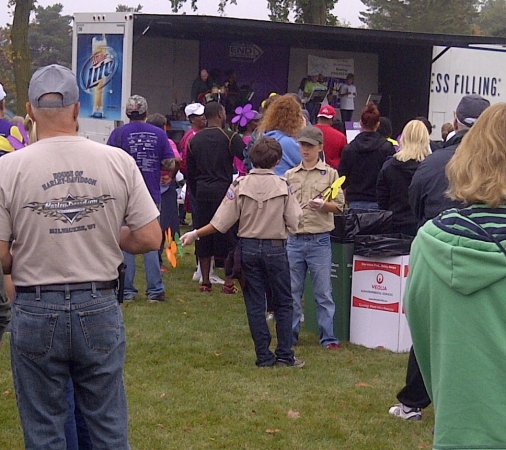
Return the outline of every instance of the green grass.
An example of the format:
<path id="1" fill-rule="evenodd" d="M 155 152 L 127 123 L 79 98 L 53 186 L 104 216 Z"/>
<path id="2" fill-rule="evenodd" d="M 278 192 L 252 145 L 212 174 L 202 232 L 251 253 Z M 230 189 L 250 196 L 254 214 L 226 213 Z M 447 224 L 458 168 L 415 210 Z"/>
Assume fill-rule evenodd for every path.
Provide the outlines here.
<path id="1" fill-rule="evenodd" d="M 390 416 L 387 409 L 396 402 L 395 394 L 404 384 L 407 354 L 396 354 L 383 350 L 372 350 L 346 343 L 340 351 L 330 351 L 319 346 L 317 336 L 303 331 L 295 354 L 306 361 L 305 368 L 257 368 L 241 295 L 223 295 L 217 288 L 211 293 L 200 293 L 196 282 L 191 281 L 194 265 L 193 248 L 188 248 L 178 267 L 163 275 L 169 302 L 162 304 L 148 304 L 143 294 L 139 295 L 134 303 L 123 304 L 128 343 L 125 379 L 129 404 L 131 446 L 133 450 L 164 450 L 168 449 L 319 450 L 354 449 L 375 450 L 430 448 L 432 443 L 433 413 L 432 406 L 427 409 L 421 422 L 408 423 Z M 0 449 L 18 450 L 23 448 L 22 435 L 16 407 L 9 361 L 9 339 L 7 335 L 0 356 Z M 141 292 L 145 285 L 142 269 L 138 265 L 137 284 Z"/>

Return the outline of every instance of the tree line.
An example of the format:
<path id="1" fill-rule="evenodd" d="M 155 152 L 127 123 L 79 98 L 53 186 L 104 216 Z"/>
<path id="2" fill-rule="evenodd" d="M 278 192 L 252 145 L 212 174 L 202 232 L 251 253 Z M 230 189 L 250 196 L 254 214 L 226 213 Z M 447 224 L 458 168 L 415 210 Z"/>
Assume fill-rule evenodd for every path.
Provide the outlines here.
<path id="1" fill-rule="evenodd" d="M 383 30 L 421 32 L 437 34 L 485 35 L 506 37 L 506 0 L 361 0 L 367 11 L 360 13 L 360 20 L 365 28 Z M 338 0 L 267 0 L 267 6 L 270 12 L 270 19 L 275 21 L 303 23 L 323 25 L 346 25 L 346 23 L 333 14 L 333 10 L 339 12 Z M 226 5 L 249 0 L 218 0 L 218 13 L 224 13 Z M 188 0 L 170 0 L 172 11 L 177 13 Z M 198 12 L 198 0 L 190 0 L 193 11 Z"/>
<path id="2" fill-rule="evenodd" d="M 8 93 L 17 93 L 17 95 L 8 95 L 7 100 L 8 107 L 20 114 L 24 114 L 29 80 L 33 71 L 42 66 L 55 62 L 71 68 L 72 48 L 72 16 L 62 15 L 63 5 L 58 3 L 48 7 L 36 6 L 36 0 L 8 0 L 8 5 L 14 8 L 13 22 L 0 29 L 0 81 L 5 87 Z M 359 17 L 363 28 L 383 30 L 391 30 L 440 34 L 482 35 L 506 37 L 506 0 L 361 0 L 365 8 Z M 333 13 L 339 10 L 338 0 L 267 0 L 267 7 L 272 21 L 304 23 L 334 26 L 347 26 L 348 24 Z M 227 5 L 249 0 L 217 0 L 217 12 L 223 14 Z M 183 7 L 187 0 L 170 0 L 170 7 L 175 14 Z M 128 11 L 141 12 L 142 4 L 136 7 L 120 4 L 116 8 L 117 12 Z M 198 0 L 190 0 L 192 9 L 198 12 Z"/>

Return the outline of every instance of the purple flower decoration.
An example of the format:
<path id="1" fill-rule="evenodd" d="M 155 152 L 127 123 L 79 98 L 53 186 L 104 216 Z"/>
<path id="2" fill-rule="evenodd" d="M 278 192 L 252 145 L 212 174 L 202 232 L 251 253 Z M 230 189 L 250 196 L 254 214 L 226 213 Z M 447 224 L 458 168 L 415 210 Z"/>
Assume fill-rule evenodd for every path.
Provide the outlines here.
<path id="1" fill-rule="evenodd" d="M 19 124 L 12 126 L 10 130 L 10 134 L 7 139 L 11 145 L 14 149 L 14 150 L 18 150 L 25 147 L 25 146 L 29 145 L 29 138 L 25 128 L 23 124 L 19 122 Z"/>
<path id="2" fill-rule="evenodd" d="M 252 105 L 248 103 L 243 107 L 240 106 L 235 109 L 236 116 L 232 118 L 231 123 L 236 123 L 238 122 L 240 126 L 245 126 L 256 116 L 256 112 L 252 110 Z"/>

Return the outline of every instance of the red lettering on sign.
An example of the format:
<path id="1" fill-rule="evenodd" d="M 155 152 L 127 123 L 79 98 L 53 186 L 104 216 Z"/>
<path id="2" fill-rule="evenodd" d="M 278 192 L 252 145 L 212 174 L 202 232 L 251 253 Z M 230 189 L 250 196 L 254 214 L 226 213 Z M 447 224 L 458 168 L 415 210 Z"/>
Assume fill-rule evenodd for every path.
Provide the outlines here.
<path id="1" fill-rule="evenodd" d="M 401 264 L 391 264 L 377 261 L 373 261 L 355 260 L 354 265 L 354 272 L 369 270 L 375 270 L 380 271 L 389 272 L 397 276 L 401 275 Z"/>
<path id="2" fill-rule="evenodd" d="M 391 303 L 377 303 L 354 296 L 353 295 L 353 299 L 352 306 L 355 307 L 360 308 L 377 310 L 389 312 L 398 313 L 399 311 L 399 302 Z"/>

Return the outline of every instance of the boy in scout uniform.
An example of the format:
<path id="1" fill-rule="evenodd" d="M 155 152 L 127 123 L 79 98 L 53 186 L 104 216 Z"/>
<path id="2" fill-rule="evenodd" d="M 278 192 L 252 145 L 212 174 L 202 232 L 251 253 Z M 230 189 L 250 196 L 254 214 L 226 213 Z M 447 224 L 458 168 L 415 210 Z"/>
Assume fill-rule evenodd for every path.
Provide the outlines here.
<path id="1" fill-rule="evenodd" d="M 250 156 L 255 168 L 247 175 L 238 179 L 232 184 L 210 223 L 201 228 L 187 233 L 180 238 L 184 246 L 190 244 L 201 237 L 217 232 L 224 233 L 239 220 L 238 234 L 242 252 L 241 262 L 246 282 L 243 292 L 249 325 L 256 352 L 256 365 L 260 367 L 279 366 L 302 367 L 304 362 L 296 358 L 292 349 L 292 330 L 293 304 L 290 289 L 290 274 L 285 246 L 289 228 L 296 230 L 303 213 L 286 180 L 274 174 L 273 169 L 280 161 L 282 154 L 282 147 L 274 138 L 264 137 L 257 141 L 250 151 Z M 267 283 L 273 291 L 273 306 L 276 323 L 276 330 L 278 343 L 274 353 L 270 350 L 271 336 L 265 315 L 266 302 L 265 295 Z"/>
<path id="2" fill-rule="evenodd" d="M 288 236 L 287 251 L 290 269 L 291 289 L 293 300 L 293 344 L 297 343 L 299 335 L 302 312 L 301 302 L 307 271 L 310 271 L 317 309 L 317 317 L 320 333 L 320 344 L 328 349 L 339 349 L 339 340 L 334 336 L 333 325 L 335 306 L 332 295 L 331 280 L 331 249 L 329 232 L 334 229 L 334 214 L 343 212 L 344 198 L 341 190 L 336 198 L 325 202 L 322 198 L 323 193 L 339 177 L 337 171 L 319 159 L 319 153 L 323 148 L 323 132 L 315 127 L 307 126 L 297 135 L 302 159 L 299 165 L 287 171 L 285 175 L 294 190 L 294 194 L 302 208 L 303 217 L 296 230 Z"/>

